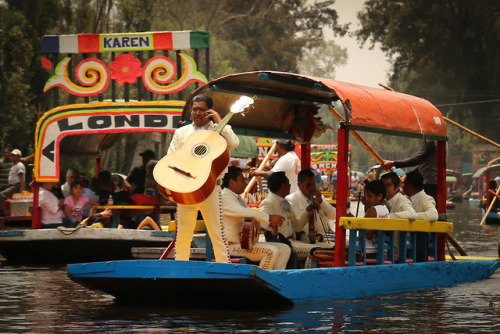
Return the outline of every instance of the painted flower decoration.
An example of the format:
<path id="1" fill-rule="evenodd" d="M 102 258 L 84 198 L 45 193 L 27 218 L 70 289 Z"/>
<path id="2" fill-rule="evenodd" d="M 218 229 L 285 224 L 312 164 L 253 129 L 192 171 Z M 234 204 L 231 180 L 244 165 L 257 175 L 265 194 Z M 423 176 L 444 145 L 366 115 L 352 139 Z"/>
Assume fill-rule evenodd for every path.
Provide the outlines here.
<path id="1" fill-rule="evenodd" d="M 135 83 L 136 79 L 141 76 L 142 70 L 142 64 L 140 60 L 134 58 L 133 54 L 126 54 L 124 55 L 118 55 L 113 62 L 111 62 L 109 66 L 111 70 L 111 78 L 115 80 L 120 84 L 128 83 L 132 84 Z"/>

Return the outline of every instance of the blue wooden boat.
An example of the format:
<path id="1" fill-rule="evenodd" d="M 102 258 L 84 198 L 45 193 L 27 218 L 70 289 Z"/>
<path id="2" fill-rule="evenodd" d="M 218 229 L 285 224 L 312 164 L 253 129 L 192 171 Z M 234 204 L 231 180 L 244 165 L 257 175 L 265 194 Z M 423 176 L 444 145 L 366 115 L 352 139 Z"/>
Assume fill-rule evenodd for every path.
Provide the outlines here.
<path id="1" fill-rule="evenodd" d="M 476 281 L 488 278 L 500 266 L 500 262 L 493 260 L 473 261 L 429 262 L 404 265 L 383 265 L 271 271 L 264 270 L 254 265 L 242 264 L 228 264 L 198 261 L 130 260 L 68 265 L 68 271 L 71 279 L 91 289 L 99 290 L 115 296 L 119 302 L 136 302 L 166 304 L 170 301 L 191 303 L 195 300 L 197 305 L 205 301 L 209 304 L 238 300 L 245 304 L 273 304 L 335 300 L 364 297 L 420 289 L 448 286 L 459 283 Z"/>
<path id="2" fill-rule="evenodd" d="M 142 301 L 146 303 L 159 302 L 168 306 L 172 300 L 198 305 L 205 300 L 209 304 L 231 300 L 231 305 L 252 303 L 266 304 L 320 301 L 361 297 L 437 287 L 486 279 L 491 276 L 500 265 L 498 258 L 481 259 L 465 257 L 459 261 L 446 261 L 445 252 L 446 235 L 453 232 L 453 224 L 445 222 L 411 221 L 404 219 L 380 219 L 350 218 L 346 216 L 349 193 L 347 178 L 337 178 L 335 248 L 333 258 L 312 263 L 317 268 L 267 271 L 250 264 L 225 264 L 203 261 L 139 260 L 76 264 L 68 265 L 68 274 L 71 279 L 92 289 L 97 289 L 115 296 L 118 301 Z M 214 108 L 223 116 L 229 112 L 229 108 L 241 95 L 256 96 L 253 109 L 243 117 L 239 115 L 232 118 L 231 124 L 236 134 L 297 140 L 302 143 L 302 168 L 310 165 L 310 141 L 313 136 L 320 136 L 329 127 L 316 115 L 320 106 L 325 105 L 340 122 L 337 135 L 338 140 L 337 169 L 338 175 L 347 175 L 349 136 L 351 131 L 359 141 L 364 141 L 355 131 L 360 130 L 406 137 L 433 139 L 437 141 L 438 159 L 437 177 L 438 183 L 437 209 L 440 214 L 446 214 L 446 126 L 441 113 L 426 100 L 404 94 L 326 79 L 281 72 L 259 71 L 231 75 L 214 80 L 199 88 L 188 100 L 182 116 L 186 121 L 190 114 L 190 100 L 197 94 L 207 94 L 213 98 Z M 366 230 L 377 230 L 377 260 L 358 259 L 356 254 L 365 252 L 364 234 Z M 345 237 L 349 229 L 349 244 Z"/>

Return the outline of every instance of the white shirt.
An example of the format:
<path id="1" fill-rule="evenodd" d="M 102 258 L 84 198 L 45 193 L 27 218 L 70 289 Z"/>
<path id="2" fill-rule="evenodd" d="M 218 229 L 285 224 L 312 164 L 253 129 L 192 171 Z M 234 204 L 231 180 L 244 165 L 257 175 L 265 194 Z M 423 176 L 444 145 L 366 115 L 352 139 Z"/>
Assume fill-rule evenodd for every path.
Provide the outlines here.
<path id="1" fill-rule="evenodd" d="M 18 162 L 18 163 L 13 165 L 10 170 L 8 180 L 9 185 L 14 185 L 21 182 L 20 174 L 25 174 L 26 172 L 24 164 L 22 162 Z"/>
<path id="2" fill-rule="evenodd" d="M 71 195 L 71 190 L 70 192 L 71 188 L 69 184 L 67 183 L 69 182 L 65 182 L 61 187 L 61 191 L 64 197 L 67 197 Z"/>
<path id="3" fill-rule="evenodd" d="M 420 220 L 424 220 L 435 221 L 438 219 L 438 214 L 435 202 L 432 196 L 427 195 L 422 189 L 421 191 L 414 195 L 410 197 L 412 203 L 417 215 L 416 219 Z"/>
<path id="4" fill-rule="evenodd" d="M 41 224 L 59 224 L 62 222 L 63 214 L 62 210 L 58 206 L 59 201 L 55 195 L 51 192 L 43 188 L 40 188 L 39 193 L 39 205 L 41 209 Z"/>
<path id="5" fill-rule="evenodd" d="M 388 206 L 390 210 L 389 218 L 397 219 L 400 218 L 406 218 L 412 220 L 416 220 L 416 213 L 411 202 L 407 197 L 402 194 L 398 192 L 391 199 L 387 201 Z"/>
<path id="6" fill-rule="evenodd" d="M 247 207 L 246 204 L 239 195 L 227 188 L 224 188 L 221 192 L 223 207 L 223 221 L 227 239 L 231 243 L 240 243 L 240 236 L 241 228 L 244 218 L 248 217 L 255 218 L 258 222 L 269 223 L 269 214 Z"/>
<path id="7" fill-rule="evenodd" d="M 294 151 L 289 151 L 284 155 L 279 158 L 275 165 L 272 169 L 273 172 L 283 171 L 287 177 L 290 183 L 291 187 L 290 192 L 292 193 L 298 191 L 297 178 L 298 174 L 301 168 L 300 160 L 297 155 Z"/>
<path id="8" fill-rule="evenodd" d="M 290 204 L 286 209 L 282 204 L 282 202 L 287 200 L 271 192 L 269 192 L 268 196 L 260 203 L 259 211 L 269 214 L 282 215 L 285 219 L 282 226 L 278 228 L 278 232 L 285 236 L 285 237 L 290 238 L 293 236 L 295 231 L 294 222 L 296 219 L 293 213 L 293 210 L 290 209 Z M 266 226 L 261 226 L 266 229 Z M 268 230 L 270 229 L 267 227 Z"/>
<path id="9" fill-rule="evenodd" d="M 97 202 L 99 201 L 99 197 L 94 191 L 89 188 L 85 187 L 82 192 L 82 197 L 85 197 L 92 201 Z M 90 209 L 91 209 L 93 205 L 88 203 L 84 205 L 83 212 L 83 216 L 86 217 L 89 215 Z"/>
<path id="10" fill-rule="evenodd" d="M 298 191 L 287 196 L 286 198 L 289 202 L 296 218 L 297 228 L 309 234 L 308 226 L 309 220 L 309 216 L 306 209 L 310 203 L 305 195 L 299 190 Z M 329 221 L 335 219 L 336 212 L 334 207 L 327 202 L 324 196 L 322 196 L 322 202 L 320 205 L 319 212 L 316 216 L 315 224 L 316 234 L 325 234 L 333 226 L 330 226 Z"/>

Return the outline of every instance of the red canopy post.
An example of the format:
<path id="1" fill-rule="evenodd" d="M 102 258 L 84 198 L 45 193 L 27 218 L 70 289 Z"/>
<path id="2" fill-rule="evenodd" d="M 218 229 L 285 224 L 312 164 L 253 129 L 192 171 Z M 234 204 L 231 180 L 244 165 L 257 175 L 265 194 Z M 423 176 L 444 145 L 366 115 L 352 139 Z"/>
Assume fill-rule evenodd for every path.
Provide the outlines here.
<path id="1" fill-rule="evenodd" d="M 439 214 L 446 214 L 446 145 L 444 141 L 438 141 L 437 144 L 437 209 Z M 437 261 L 445 261 L 445 241 L 446 239 L 444 233 L 439 233 L 437 239 Z"/>
<path id="2" fill-rule="evenodd" d="M 341 228 L 339 224 L 341 216 L 345 216 L 347 212 L 347 204 L 348 182 L 347 178 L 348 172 L 348 139 L 349 133 L 342 122 L 338 132 L 338 141 L 337 166 L 337 182 L 336 205 L 336 217 L 335 240 L 335 244 L 334 267 L 340 267 L 345 265 L 345 243 L 346 233 L 345 229 Z"/>
<path id="3" fill-rule="evenodd" d="M 39 182 L 34 181 L 32 185 L 33 196 L 32 209 L 32 229 L 40 229 L 41 227 L 41 220 L 39 206 L 39 189 L 40 185 Z"/>
<path id="4" fill-rule="evenodd" d="M 301 143 L 301 169 L 305 169 L 310 168 L 311 164 L 311 156 L 310 158 L 311 152 L 311 142 Z"/>
<path id="5" fill-rule="evenodd" d="M 102 159 L 99 155 L 96 159 L 95 172 L 95 177 L 97 177 L 101 171 L 101 161 Z"/>

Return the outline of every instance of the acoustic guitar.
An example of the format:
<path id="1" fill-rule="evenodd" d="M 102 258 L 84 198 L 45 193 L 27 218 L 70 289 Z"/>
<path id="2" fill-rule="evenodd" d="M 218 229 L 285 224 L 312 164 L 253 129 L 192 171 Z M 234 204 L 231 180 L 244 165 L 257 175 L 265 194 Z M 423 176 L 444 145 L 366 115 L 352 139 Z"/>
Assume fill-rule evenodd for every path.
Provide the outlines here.
<path id="1" fill-rule="evenodd" d="M 253 103 L 254 99 L 243 95 L 231 106 L 230 111 L 218 125 L 215 130 L 199 130 L 190 135 L 185 143 L 180 149 L 165 156 L 157 163 L 153 171 L 153 175 L 161 194 L 168 199 L 180 204 L 190 205 L 199 203 L 209 197 L 215 187 L 218 177 L 228 165 L 230 158 L 226 140 L 219 134 L 233 115 L 241 112 Z"/>
<path id="2" fill-rule="evenodd" d="M 258 242 L 259 237 L 260 233 L 260 225 L 255 218 L 245 218 L 241 228 L 240 239 L 241 247 L 242 249 L 251 250 L 253 249 L 253 245 Z"/>

